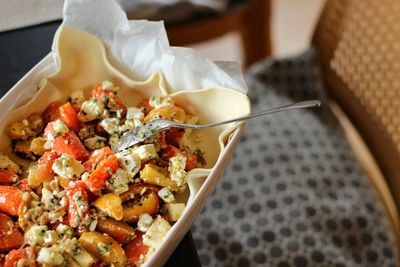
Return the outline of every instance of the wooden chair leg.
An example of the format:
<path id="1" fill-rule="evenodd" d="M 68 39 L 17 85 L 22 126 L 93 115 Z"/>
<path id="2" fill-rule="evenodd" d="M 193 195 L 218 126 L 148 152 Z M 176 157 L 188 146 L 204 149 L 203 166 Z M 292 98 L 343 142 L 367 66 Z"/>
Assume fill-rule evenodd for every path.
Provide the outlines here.
<path id="1" fill-rule="evenodd" d="M 242 14 L 241 21 L 241 35 L 243 47 L 245 54 L 245 58 L 244 67 L 247 68 L 252 64 L 266 57 L 271 55 L 271 47 L 270 12 L 271 4 L 270 0 L 257 0 Z"/>

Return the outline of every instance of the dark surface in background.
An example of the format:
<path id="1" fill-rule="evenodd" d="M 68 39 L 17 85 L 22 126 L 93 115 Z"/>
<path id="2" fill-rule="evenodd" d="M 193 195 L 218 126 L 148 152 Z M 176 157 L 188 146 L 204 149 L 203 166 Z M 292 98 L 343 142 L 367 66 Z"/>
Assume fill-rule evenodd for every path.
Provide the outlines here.
<path id="1" fill-rule="evenodd" d="M 21 78 L 46 55 L 50 52 L 53 36 L 58 27 L 61 22 L 53 22 L 36 26 L 0 33 L 0 91 L 2 96 Z M 188 232 L 168 261 L 165 266 L 169 267 L 190 266 L 201 266 L 197 252 L 192 238 L 190 232 Z"/>

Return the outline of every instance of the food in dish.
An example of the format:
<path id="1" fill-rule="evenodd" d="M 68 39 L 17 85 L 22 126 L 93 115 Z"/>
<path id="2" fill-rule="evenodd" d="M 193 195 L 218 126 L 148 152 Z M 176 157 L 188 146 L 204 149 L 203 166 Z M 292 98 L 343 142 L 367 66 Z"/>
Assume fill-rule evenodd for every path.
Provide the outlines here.
<path id="1" fill-rule="evenodd" d="M 73 92 L 67 103 L 52 102 L 42 114 L 31 114 L 25 119 L 10 124 L 5 131 L 12 140 L 14 153 L 30 161 L 29 167 L 25 168 L 15 163 L 6 154 L 0 154 L 0 249 L 2 253 L 2 266 L 34 266 L 38 264 L 49 266 L 140 266 L 161 244 L 170 227 L 182 214 L 186 204 L 175 200 L 175 194 L 186 190 L 188 172 L 205 164 L 201 151 L 196 146 L 202 139 L 189 129 L 169 129 L 140 145 L 114 154 L 113 148 L 123 133 L 154 119 L 161 118 L 189 123 L 197 123 L 199 118 L 178 106 L 169 96 L 155 96 L 144 100 L 136 107 L 127 107 L 118 95 L 118 87 L 107 80 L 94 86 L 87 99 L 82 91 Z"/>

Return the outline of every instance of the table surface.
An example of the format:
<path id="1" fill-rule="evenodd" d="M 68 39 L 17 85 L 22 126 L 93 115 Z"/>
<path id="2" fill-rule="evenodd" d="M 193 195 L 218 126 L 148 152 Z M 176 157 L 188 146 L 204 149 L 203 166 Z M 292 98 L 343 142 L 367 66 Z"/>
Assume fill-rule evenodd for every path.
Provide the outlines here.
<path id="1" fill-rule="evenodd" d="M 50 52 L 53 36 L 58 27 L 61 22 L 52 22 L 36 26 L 10 31 L 0 33 L 0 96 L 4 95 L 18 80 L 46 55 Z M 165 265 L 166 266 L 201 266 L 195 245 L 189 231 Z"/>

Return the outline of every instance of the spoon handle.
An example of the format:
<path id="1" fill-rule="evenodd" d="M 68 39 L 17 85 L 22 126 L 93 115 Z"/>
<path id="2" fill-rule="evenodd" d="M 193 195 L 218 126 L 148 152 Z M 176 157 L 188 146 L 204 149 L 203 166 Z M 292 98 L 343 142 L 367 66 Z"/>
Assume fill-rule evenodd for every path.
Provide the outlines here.
<path id="1" fill-rule="evenodd" d="M 181 125 L 185 128 L 192 128 L 197 129 L 214 127 L 217 126 L 233 122 L 242 121 L 250 119 L 268 114 L 284 111 L 295 109 L 307 108 L 314 107 L 318 107 L 321 105 L 321 101 L 317 100 L 306 100 L 308 101 L 303 101 L 282 106 L 265 110 L 248 115 L 232 119 L 217 123 L 213 124 L 199 125 Z M 179 128 L 179 125 L 175 126 Z"/>

